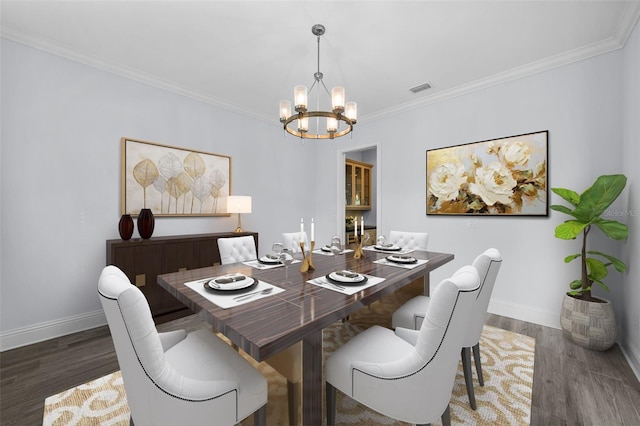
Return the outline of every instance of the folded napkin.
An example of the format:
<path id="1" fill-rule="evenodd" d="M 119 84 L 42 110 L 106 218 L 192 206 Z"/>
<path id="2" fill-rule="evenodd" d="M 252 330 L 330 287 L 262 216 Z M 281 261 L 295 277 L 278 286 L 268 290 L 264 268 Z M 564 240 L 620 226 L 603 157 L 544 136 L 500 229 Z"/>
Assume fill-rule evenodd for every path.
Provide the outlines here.
<path id="1" fill-rule="evenodd" d="M 428 260 L 422 259 L 417 259 L 417 263 L 400 263 L 391 261 L 386 258 L 382 258 L 377 260 L 372 263 L 374 263 L 392 266 L 408 269 L 412 269 L 428 262 Z"/>
<path id="2" fill-rule="evenodd" d="M 333 256 L 333 253 L 329 251 L 326 251 L 321 248 L 322 249 L 317 249 L 312 252 L 315 254 L 319 254 L 329 256 Z M 343 254 L 347 253 L 352 252 L 354 251 L 351 249 L 345 249 L 339 254 Z"/>
<path id="3" fill-rule="evenodd" d="M 367 281 L 362 285 L 356 285 L 348 283 L 344 284 L 343 283 L 337 284 L 339 283 L 334 284 L 328 281 L 324 276 L 315 278 L 306 282 L 308 283 L 331 290 L 348 295 L 352 295 L 364 289 L 371 287 L 384 281 L 386 279 L 369 275 L 364 275 L 367 277 Z"/>
<path id="4" fill-rule="evenodd" d="M 216 292 L 205 289 L 204 283 L 214 278 L 209 278 L 185 283 L 186 286 L 192 289 L 222 309 L 226 309 L 235 307 L 283 292 L 286 290 L 263 281 L 258 281 L 257 285 L 249 290 L 245 293 L 240 293 L 232 291 L 227 294 L 223 292 Z M 240 296 L 256 293 L 250 297 L 240 298 Z M 262 291 L 271 287 L 271 291 L 267 293 L 262 293 Z"/>

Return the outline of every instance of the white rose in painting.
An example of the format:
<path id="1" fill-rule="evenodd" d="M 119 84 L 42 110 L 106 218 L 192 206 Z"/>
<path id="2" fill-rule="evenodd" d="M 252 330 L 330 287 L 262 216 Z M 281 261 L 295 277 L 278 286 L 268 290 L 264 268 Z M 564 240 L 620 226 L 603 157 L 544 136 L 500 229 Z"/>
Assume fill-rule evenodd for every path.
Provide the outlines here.
<path id="1" fill-rule="evenodd" d="M 445 163 L 437 167 L 430 177 L 429 188 L 432 194 L 442 201 L 447 201 L 455 199 L 458 195 L 460 186 L 466 182 L 466 177 L 464 173 L 464 168 L 461 164 Z"/>
<path id="2" fill-rule="evenodd" d="M 500 149 L 500 153 L 505 164 L 509 167 L 520 167 L 526 165 L 531 157 L 530 148 L 529 146 L 521 142 L 505 142 Z"/>
<path id="3" fill-rule="evenodd" d="M 516 187 L 517 183 L 513 178 L 510 171 L 503 165 L 498 162 L 492 162 L 486 166 L 476 169 L 475 183 L 470 183 L 469 188 L 471 192 L 481 197 L 488 206 L 492 206 L 496 203 L 507 205 L 512 202 L 513 189 Z"/>

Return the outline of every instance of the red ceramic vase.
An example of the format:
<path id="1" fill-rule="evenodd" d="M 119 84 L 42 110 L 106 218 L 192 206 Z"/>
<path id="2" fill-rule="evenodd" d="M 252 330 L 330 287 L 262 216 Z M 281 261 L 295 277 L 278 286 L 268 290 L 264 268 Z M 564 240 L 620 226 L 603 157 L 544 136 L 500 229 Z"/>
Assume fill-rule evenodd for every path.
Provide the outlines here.
<path id="1" fill-rule="evenodd" d="M 155 222 L 154 216 L 151 210 L 147 208 L 143 208 L 140 212 L 137 219 L 137 225 L 139 234 L 141 238 L 146 239 L 150 238 L 152 235 L 154 230 Z"/>
<path id="2" fill-rule="evenodd" d="M 130 214 L 125 214 L 121 216 L 118 227 L 119 233 L 122 240 L 129 240 L 132 236 L 134 228 L 134 223 L 132 218 Z"/>

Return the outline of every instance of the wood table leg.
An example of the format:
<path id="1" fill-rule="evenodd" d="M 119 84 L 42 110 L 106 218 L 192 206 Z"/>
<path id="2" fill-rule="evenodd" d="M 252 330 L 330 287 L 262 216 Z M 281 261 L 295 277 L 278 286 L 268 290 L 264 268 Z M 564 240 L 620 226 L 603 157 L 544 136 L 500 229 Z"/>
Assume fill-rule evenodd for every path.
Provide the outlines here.
<path id="1" fill-rule="evenodd" d="M 302 340 L 303 346 L 302 399 L 302 425 L 322 425 L 322 399 L 324 387 L 322 369 L 322 329 L 307 336 Z"/>

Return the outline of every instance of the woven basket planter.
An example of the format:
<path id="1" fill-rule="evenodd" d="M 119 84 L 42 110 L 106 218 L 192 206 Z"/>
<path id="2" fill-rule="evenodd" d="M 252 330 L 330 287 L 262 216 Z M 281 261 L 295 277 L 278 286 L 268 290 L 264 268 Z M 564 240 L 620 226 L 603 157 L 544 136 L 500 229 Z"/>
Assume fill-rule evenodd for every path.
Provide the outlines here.
<path id="1" fill-rule="evenodd" d="M 608 350 L 616 342 L 617 328 L 613 308 L 611 303 L 608 300 L 598 299 L 602 302 L 590 302 L 577 299 L 566 294 L 563 301 L 561 316 L 561 324 L 565 337 L 578 345 L 592 350 L 603 351 Z"/>

